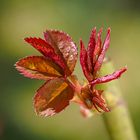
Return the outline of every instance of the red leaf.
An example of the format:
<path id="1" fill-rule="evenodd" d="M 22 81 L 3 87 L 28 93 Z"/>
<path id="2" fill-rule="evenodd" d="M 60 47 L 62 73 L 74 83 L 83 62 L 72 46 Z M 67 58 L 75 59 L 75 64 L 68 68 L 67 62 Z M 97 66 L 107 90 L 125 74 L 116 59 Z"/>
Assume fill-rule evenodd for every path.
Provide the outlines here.
<path id="1" fill-rule="evenodd" d="M 42 116 L 52 116 L 61 111 L 69 105 L 69 101 L 73 98 L 74 94 L 74 92 L 72 88 L 63 80 L 59 78 L 51 80 L 50 80 L 46 82 L 43 86 L 38 89 L 36 94 L 34 98 L 34 106 L 37 114 L 41 115 Z"/>
<path id="2" fill-rule="evenodd" d="M 97 39 L 95 47 L 93 54 L 93 65 L 95 65 L 95 63 L 98 58 L 98 56 L 101 50 L 102 41 L 101 40 L 102 28 L 101 28 L 99 32 L 98 31 Z"/>
<path id="3" fill-rule="evenodd" d="M 111 111 L 107 108 L 109 107 L 106 107 L 106 104 L 101 102 L 101 100 L 99 98 L 95 97 L 93 99 L 94 106 L 98 112 L 102 112 L 99 110 L 98 110 L 97 106 L 103 110 L 103 111 L 107 112 Z"/>
<path id="4" fill-rule="evenodd" d="M 91 109 L 93 105 L 92 100 L 92 91 L 89 87 L 88 85 L 83 87 L 82 87 L 81 92 L 80 96 L 81 94 L 81 99 L 83 102 L 86 108 Z"/>
<path id="5" fill-rule="evenodd" d="M 67 70 L 67 75 L 69 75 L 73 72 L 77 59 L 77 48 L 74 42 L 73 42 L 71 37 L 67 34 L 63 32 L 55 30 L 47 30 L 44 34 L 45 40 L 50 44 L 51 44 L 55 51 L 61 58 L 65 63 L 67 65 L 66 72 Z"/>
<path id="6" fill-rule="evenodd" d="M 65 69 L 65 65 L 63 61 L 59 55 L 57 55 L 51 45 L 44 40 L 43 40 L 40 38 L 35 38 L 29 37 L 31 38 L 25 38 L 25 41 L 30 44 L 36 49 L 40 52 L 46 57 L 54 61 L 59 65 L 61 66 L 64 71 Z"/>
<path id="7" fill-rule="evenodd" d="M 59 65 L 54 62 L 43 56 L 30 56 L 19 60 L 16 64 L 16 66 L 17 70 L 21 72 L 21 74 L 22 74 L 26 77 L 38 79 L 42 79 L 45 80 L 50 79 L 54 77 L 60 77 L 64 75 L 64 72 Z"/>
<path id="8" fill-rule="evenodd" d="M 103 62 L 103 60 L 105 56 L 105 54 L 109 46 L 110 42 L 110 28 L 108 28 L 108 30 L 105 41 L 104 42 L 103 46 L 97 60 L 94 67 L 94 74 L 100 69 Z"/>
<path id="9" fill-rule="evenodd" d="M 82 68 L 83 72 L 85 76 L 88 80 L 89 81 L 93 80 L 93 78 L 88 69 L 87 64 L 87 52 L 81 39 L 80 41 L 80 61 Z"/>
<path id="10" fill-rule="evenodd" d="M 94 80 L 91 82 L 90 81 L 90 85 L 92 85 L 104 83 L 111 81 L 115 79 L 121 78 L 119 77 L 128 69 L 125 67 L 121 69 L 116 71 L 113 73 L 100 78 L 98 78 Z"/>
<path id="11" fill-rule="evenodd" d="M 90 37 L 89 43 L 88 44 L 87 53 L 87 57 L 88 59 L 87 58 L 88 64 L 88 68 L 91 73 L 93 73 L 93 53 L 95 48 L 96 40 L 96 26 L 92 31 Z"/>

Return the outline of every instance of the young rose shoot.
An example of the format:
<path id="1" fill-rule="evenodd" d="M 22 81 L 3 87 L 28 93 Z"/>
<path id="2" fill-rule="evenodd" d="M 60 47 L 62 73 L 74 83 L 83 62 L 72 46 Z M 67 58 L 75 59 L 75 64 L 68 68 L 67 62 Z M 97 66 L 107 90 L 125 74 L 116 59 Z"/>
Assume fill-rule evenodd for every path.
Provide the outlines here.
<path id="1" fill-rule="evenodd" d="M 92 110 L 96 110 L 99 112 L 108 112 L 109 110 L 103 97 L 102 96 L 103 90 L 97 90 L 96 85 L 108 82 L 119 78 L 127 69 L 125 67 L 111 74 L 101 77 L 97 76 L 100 70 L 104 60 L 106 51 L 109 47 L 110 41 L 110 28 L 108 28 L 106 37 L 103 43 L 101 37 L 102 31 L 102 27 L 98 32 L 96 38 L 96 28 L 93 28 L 90 37 L 88 45 L 86 49 L 82 40 L 80 40 L 80 63 L 84 74 L 87 80 L 86 84 L 80 85 L 76 77 L 73 73 L 77 60 L 78 54 L 77 47 L 70 36 L 62 31 L 54 30 L 47 30 L 44 34 L 44 39 L 33 37 L 25 38 L 25 41 L 39 51 L 43 56 L 30 56 L 20 59 L 15 65 L 17 70 L 26 77 L 36 79 L 44 80 L 45 82 L 37 91 L 34 97 L 34 107 L 37 114 L 41 116 L 52 116 L 59 112 L 63 110 L 69 105 L 70 101 L 76 102 L 80 105 L 81 113 L 85 116 L 89 116 Z"/>

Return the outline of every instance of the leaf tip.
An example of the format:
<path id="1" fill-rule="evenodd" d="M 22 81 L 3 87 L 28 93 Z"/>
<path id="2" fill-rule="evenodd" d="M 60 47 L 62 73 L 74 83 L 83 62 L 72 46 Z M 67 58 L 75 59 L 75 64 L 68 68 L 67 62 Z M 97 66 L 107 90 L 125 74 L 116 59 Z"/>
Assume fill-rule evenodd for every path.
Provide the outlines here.
<path id="1" fill-rule="evenodd" d="M 103 28 L 102 26 L 99 30 L 99 34 L 101 34 L 103 30 Z"/>
<path id="2" fill-rule="evenodd" d="M 25 39 L 24 37 L 24 41 L 28 43 L 29 43 L 29 42 L 31 38 L 30 37 L 26 37 Z"/>
<path id="3" fill-rule="evenodd" d="M 84 44 L 81 38 L 80 41 L 80 49 L 81 51 L 84 47 Z"/>
<path id="4" fill-rule="evenodd" d="M 92 33 L 95 34 L 96 34 L 96 26 L 92 28 Z"/>
<path id="5" fill-rule="evenodd" d="M 120 70 L 121 72 L 121 74 L 127 71 L 128 69 L 126 65 L 125 67 Z"/>
<path id="6" fill-rule="evenodd" d="M 107 33 L 108 34 L 110 35 L 111 31 L 111 28 L 109 27 L 108 26 Z"/>

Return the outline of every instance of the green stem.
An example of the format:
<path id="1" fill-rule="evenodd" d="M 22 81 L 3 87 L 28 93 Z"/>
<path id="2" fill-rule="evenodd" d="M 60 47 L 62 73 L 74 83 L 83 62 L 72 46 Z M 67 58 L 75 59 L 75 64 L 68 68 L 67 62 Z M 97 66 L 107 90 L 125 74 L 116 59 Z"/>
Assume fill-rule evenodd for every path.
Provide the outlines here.
<path id="1" fill-rule="evenodd" d="M 110 137 L 111 140 L 137 140 L 136 136 L 132 123 L 128 110 L 127 106 L 122 96 L 122 94 L 119 88 L 118 81 L 116 80 L 102 86 L 103 87 L 100 87 L 105 89 L 105 91 L 104 95 L 107 101 L 107 103 L 111 110 L 112 111 L 108 113 L 104 113 L 103 118 L 106 126 L 109 133 Z M 101 75 L 105 75 L 114 71 L 114 69 L 111 62 L 109 62 L 104 64 L 101 71 Z"/>

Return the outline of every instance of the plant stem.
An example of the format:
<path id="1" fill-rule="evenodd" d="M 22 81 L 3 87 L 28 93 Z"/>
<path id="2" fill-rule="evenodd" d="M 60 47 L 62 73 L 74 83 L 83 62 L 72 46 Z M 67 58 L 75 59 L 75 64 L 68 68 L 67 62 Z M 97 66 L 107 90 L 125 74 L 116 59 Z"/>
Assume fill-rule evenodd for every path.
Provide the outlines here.
<path id="1" fill-rule="evenodd" d="M 128 110 L 127 106 L 122 96 L 122 94 L 119 88 L 118 81 L 115 80 L 115 81 L 109 83 L 102 86 L 103 87 L 100 87 L 105 89 L 104 96 L 110 109 L 111 109 L 111 112 L 107 113 L 104 113 L 103 118 L 111 140 L 137 140 L 136 136 L 132 123 Z M 105 75 L 109 73 L 112 73 L 114 70 L 113 66 L 111 62 L 107 62 L 102 66 L 101 75 Z"/>

